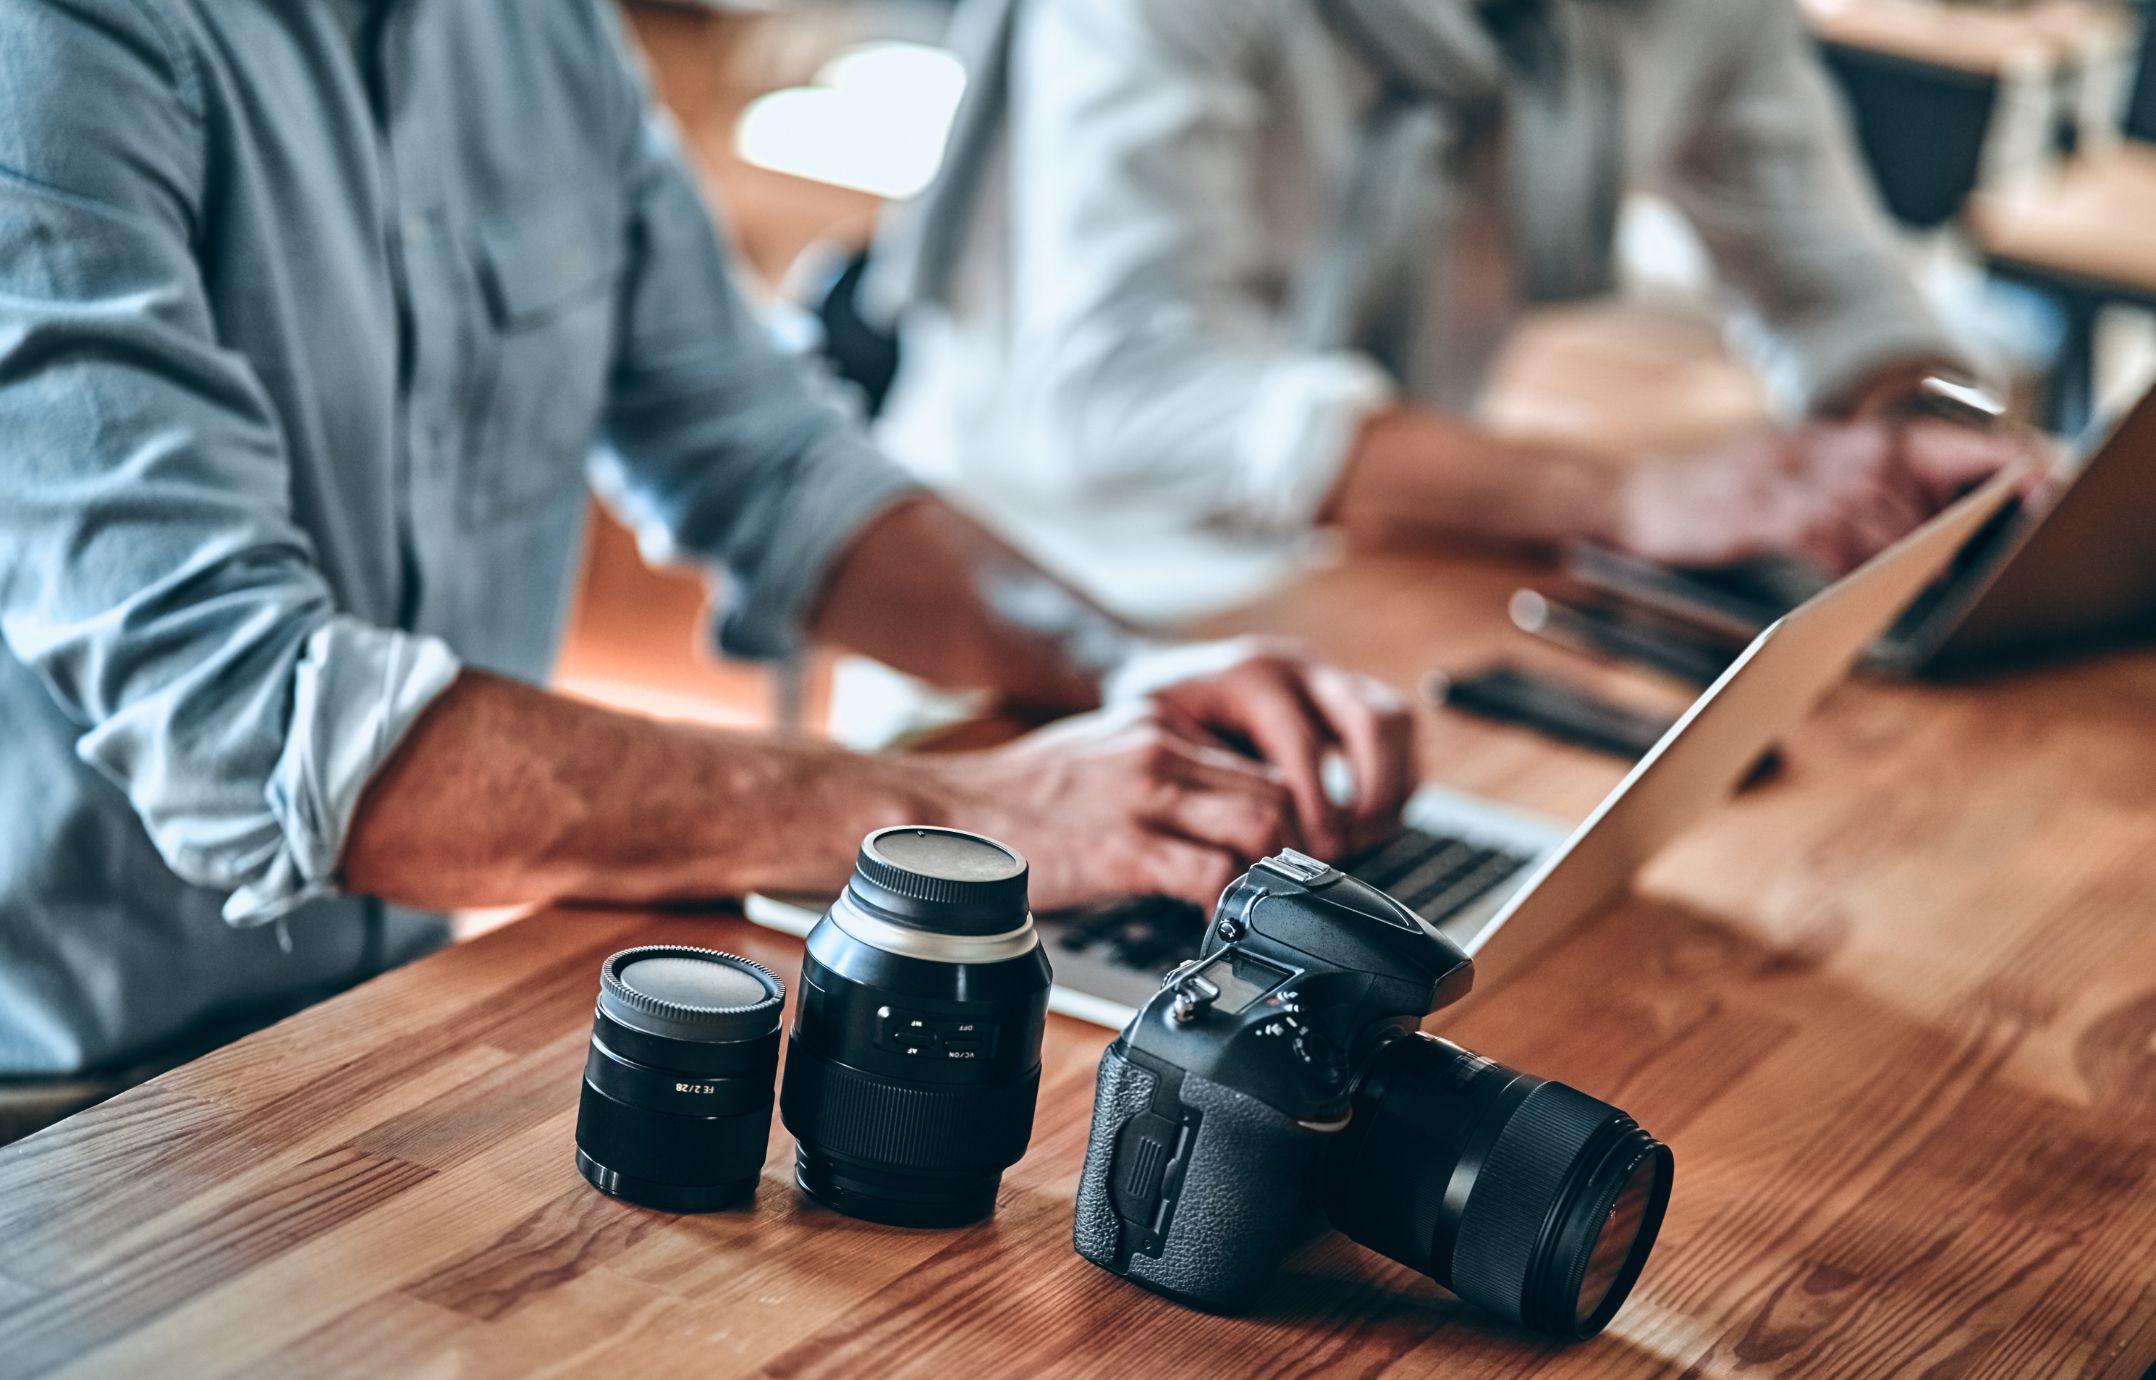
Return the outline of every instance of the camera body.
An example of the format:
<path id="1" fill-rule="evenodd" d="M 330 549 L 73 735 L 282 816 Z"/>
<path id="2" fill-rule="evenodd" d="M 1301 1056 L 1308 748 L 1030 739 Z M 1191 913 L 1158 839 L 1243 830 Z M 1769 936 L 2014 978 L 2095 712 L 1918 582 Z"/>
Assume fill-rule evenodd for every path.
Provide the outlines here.
<path id="1" fill-rule="evenodd" d="M 1074 1236 L 1077 1251 L 1093 1262 L 1188 1305 L 1223 1312 L 1246 1306 L 1308 1231 L 1326 1151 L 1349 1123 L 1362 1074 L 1386 1045 L 1412 1034 L 1423 1017 L 1465 995 L 1472 982 L 1472 962 L 1458 946 L 1390 895 L 1291 849 L 1257 864 L 1222 895 L 1197 959 L 1178 967 L 1102 1057 L 1093 1123 L 1078 1196 Z"/>

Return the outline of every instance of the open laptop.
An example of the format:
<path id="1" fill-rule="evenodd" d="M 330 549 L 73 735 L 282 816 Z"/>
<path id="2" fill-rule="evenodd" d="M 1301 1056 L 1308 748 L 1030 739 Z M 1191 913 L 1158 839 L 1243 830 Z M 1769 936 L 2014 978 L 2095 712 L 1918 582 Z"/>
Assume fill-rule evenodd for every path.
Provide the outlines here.
<path id="1" fill-rule="evenodd" d="M 1576 830 L 1439 788 L 1419 789 L 1406 809 L 1402 834 L 1343 867 L 1402 900 L 1476 956 L 1485 989 L 1625 892 L 1638 868 L 1671 839 L 1728 797 L 1761 757 L 1843 679 L 1867 648 L 2009 501 L 2015 480 L 2004 474 L 1967 496 L 1863 566 L 1764 630 Z M 1196 952 L 1203 918 L 1188 904 L 1152 898 L 1036 917 L 1055 972 L 1051 1010 L 1118 1028 L 1158 987 L 1159 975 Z M 798 935 L 813 927 L 830 899 L 751 895 L 744 906 L 752 921 Z"/>
<path id="2" fill-rule="evenodd" d="M 1897 674 L 1937 676 L 1964 674 L 2156 631 L 2156 544 L 2147 533 L 2156 508 L 2156 389 L 2068 462 L 2044 499 L 2009 509 L 1962 554 L 1951 578 L 1917 600 L 1871 651 L 1871 664 Z M 1720 635 L 1747 638 L 1822 587 L 1825 577 L 1793 563 L 1769 562 L 1715 571 L 1678 570 L 1593 546 L 1574 550 L 1567 567 L 1580 580 L 1619 601 Z"/>

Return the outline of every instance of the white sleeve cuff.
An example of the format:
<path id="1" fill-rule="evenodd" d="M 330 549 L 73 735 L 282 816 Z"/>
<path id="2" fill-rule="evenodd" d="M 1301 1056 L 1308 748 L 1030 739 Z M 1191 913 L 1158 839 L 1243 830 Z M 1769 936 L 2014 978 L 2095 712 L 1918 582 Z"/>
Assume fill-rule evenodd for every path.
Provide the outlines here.
<path id="1" fill-rule="evenodd" d="M 1307 530 L 1336 485 L 1364 420 L 1394 401 L 1397 392 L 1387 373 L 1364 355 L 1342 352 L 1286 359 L 1265 369 L 1252 392 L 1253 401 L 1237 431 L 1238 487 L 1225 506 L 1235 526 L 1262 532 L 1290 534 Z"/>
<path id="2" fill-rule="evenodd" d="M 228 898 L 223 917 L 233 925 L 250 926 L 276 920 L 309 900 L 336 893 L 336 872 L 352 817 L 363 791 L 425 709 L 456 680 L 462 666 L 447 645 L 436 638 L 386 630 L 340 614 L 315 631 L 306 641 L 295 671 L 291 718 L 285 742 L 265 792 L 282 837 L 278 849 Z"/>

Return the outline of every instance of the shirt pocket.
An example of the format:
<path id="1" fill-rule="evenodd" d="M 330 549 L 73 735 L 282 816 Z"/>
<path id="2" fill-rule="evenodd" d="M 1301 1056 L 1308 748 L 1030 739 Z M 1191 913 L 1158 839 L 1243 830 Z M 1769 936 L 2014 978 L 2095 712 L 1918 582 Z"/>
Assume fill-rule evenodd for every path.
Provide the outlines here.
<path id="1" fill-rule="evenodd" d="M 484 307 L 474 370 L 472 438 L 462 505 L 466 521 L 482 522 L 561 503 L 568 495 L 581 493 L 584 463 L 597 441 L 616 329 L 617 288 L 623 261 L 619 222 L 611 207 L 594 204 L 553 207 L 481 223 L 475 236 L 476 275 Z"/>

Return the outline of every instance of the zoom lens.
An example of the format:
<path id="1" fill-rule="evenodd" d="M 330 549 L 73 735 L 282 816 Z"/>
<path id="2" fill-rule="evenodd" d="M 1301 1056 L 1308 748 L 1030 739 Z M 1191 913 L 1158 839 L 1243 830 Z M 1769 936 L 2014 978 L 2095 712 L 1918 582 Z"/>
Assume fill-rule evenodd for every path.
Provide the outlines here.
<path id="1" fill-rule="evenodd" d="M 677 1212 L 707 1211 L 736 1203 L 754 1194 L 767 1148 L 785 986 L 774 974 L 747 959 L 710 950 L 677 946 L 649 946 L 617 952 L 604 963 L 576 1130 L 577 1167 L 594 1188 L 642 1206 Z"/>
<path id="2" fill-rule="evenodd" d="M 1568 1339 L 1592 1336 L 1608 1323 L 1629 1294 L 1654 1243 L 1670 1193 L 1674 1162 L 1669 1150 L 1618 1109 L 1561 1084 L 1520 1073 L 1448 1042 L 1420 1034 L 1396 1040 L 1377 1055 L 1356 1097 L 1351 1122 L 1331 1148 L 1325 1179 L 1326 1207 L 1333 1225 L 1352 1239 L 1429 1276 L 1462 1297 L 1524 1327 Z"/>
<path id="3" fill-rule="evenodd" d="M 1003 1171 L 1022 1156 L 1032 1128 L 1050 971 L 1026 906 L 1026 863 L 1015 851 L 977 835 L 943 829 L 904 827 L 874 832 L 862 845 L 852 881 L 809 936 L 780 1102 L 782 1118 L 797 1139 L 796 1181 L 808 1196 L 844 1214 L 904 1226 L 952 1226 L 990 1215 Z"/>

